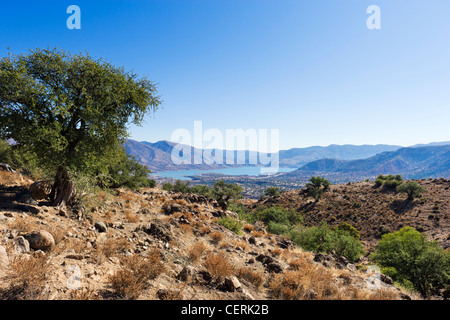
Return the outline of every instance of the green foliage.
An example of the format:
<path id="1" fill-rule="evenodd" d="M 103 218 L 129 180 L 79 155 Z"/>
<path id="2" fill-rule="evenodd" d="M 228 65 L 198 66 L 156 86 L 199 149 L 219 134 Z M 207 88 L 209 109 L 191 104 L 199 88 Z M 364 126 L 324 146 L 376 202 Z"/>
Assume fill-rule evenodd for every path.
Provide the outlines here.
<path id="1" fill-rule="evenodd" d="M 279 235 L 284 235 L 288 234 L 290 230 L 289 226 L 286 225 L 282 223 L 278 223 L 273 221 L 270 221 L 267 226 L 267 230 L 270 234 L 271 233 Z"/>
<path id="2" fill-rule="evenodd" d="M 261 199 L 263 199 L 269 197 L 273 197 L 278 196 L 281 192 L 281 190 L 277 187 L 270 187 L 266 189 L 261 197 Z"/>
<path id="3" fill-rule="evenodd" d="M 421 185 L 416 182 L 412 181 L 407 181 L 398 186 L 397 187 L 397 192 L 402 193 L 406 193 L 408 197 L 409 200 L 413 200 L 422 194 L 425 190 Z"/>
<path id="4" fill-rule="evenodd" d="M 241 235 L 241 230 L 243 226 L 243 224 L 240 220 L 230 217 L 222 217 L 218 219 L 217 222 L 226 228 L 230 230 L 239 235 L 240 233 Z"/>
<path id="5" fill-rule="evenodd" d="M 303 216 L 299 213 L 292 209 L 289 210 L 279 206 L 275 206 L 267 208 L 260 207 L 255 210 L 253 214 L 256 221 L 260 221 L 267 225 L 272 222 L 285 225 L 289 227 L 296 224 L 303 222 Z"/>
<path id="6" fill-rule="evenodd" d="M 337 229 L 347 233 L 356 239 L 360 239 L 360 234 L 358 230 L 353 226 L 350 224 L 346 222 L 342 222 L 338 227 L 339 228 Z"/>
<path id="7" fill-rule="evenodd" d="M 123 150 L 120 160 L 109 168 L 106 176 L 99 176 L 99 184 L 103 187 L 116 188 L 123 187 L 131 189 L 138 189 L 144 187 L 156 187 L 156 181 L 149 179 L 150 169 L 137 161 L 134 157 L 130 156 Z"/>
<path id="8" fill-rule="evenodd" d="M 167 191 L 179 192 L 184 193 L 193 193 L 205 196 L 209 198 L 217 200 L 220 203 L 229 203 L 230 200 L 242 198 L 242 188 L 238 185 L 230 183 L 226 183 L 222 180 L 216 181 L 211 188 L 205 185 L 197 185 L 191 186 L 191 181 L 186 181 L 178 180 L 173 184 L 169 183 L 165 183 L 162 188 Z"/>
<path id="9" fill-rule="evenodd" d="M 310 195 L 311 196 L 318 202 L 321 198 L 324 192 L 328 190 L 331 184 L 328 180 L 321 177 L 311 177 L 309 181 L 311 181 L 310 182 L 306 184 L 307 189 Z"/>
<path id="10" fill-rule="evenodd" d="M 235 202 L 236 201 L 230 201 L 228 205 L 228 210 L 229 210 L 238 214 L 239 218 L 239 219 L 244 220 L 250 223 L 254 223 L 257 221 L 251 213 L 250 215 L 250 211 L 244 204 Z"/>
<path id="11" fill-rule="evenodd" d="M 34 157 L 38 166 L 54 170 L 61 165 L 73 172 L 79 171 L 90 174 L 99 173 L 106 174 L 109 167 L 119 162 L 123 141 L 127 136 L 127 124 L 141 125 L 145 114 L 158 108 L 160 102 L 153 84 L 145 78 L 138 79 L 136 75 L 100 59 L 95 59 L 88 55 L 77 54 L 73 55 L 58 49 L 50 50 L 35 49 L 25 54 L 0 59 L 0 138 L 5 140 L 12 139 L 17 142 L 17 149 Z"/>
<path id="12" fill-rule="evenodd" d="M 19 148 L 19 146 L 15 144 L 11 145 L 6 141 L 0 139 L 0 162 L 7 163 L 14 169 L 34 179 L 48 179 L 55 173 L 51 170 L 44 170 L 39 167 L 37 159 L 35 155 L 28 150 L 24 148 Z"/>
<path id="13" fill-rule="evenodd" d="M 230 183 L 227 183 L 222 180 L 220 180 L 215 182 L 212 188 L 211 193 L 213 198 L 219 202 L 219 204 L 224 203 L 228 203 L 230 200 L 243 198 L 242 197 L 242 193 L 243 189 L 239 185 Z"/>
<path id="14" fill-rule="evenodd" d="M 403 180 L 402 176 L 398 174 L 394 176 L 395 175 L 389 174 L 391 175 L 380 175 L 376 178 L 375 182 L 376 186 L 383 186 L 387 188 L 395 188 L 402 184 Z"/>
<path id="15" fill-rule="evenodd" d="M 430 242 L 426 240 L 425 236 L 411 227 L 405 227 L 396 232 L 383 235 L 371 257 L 372 260 L 379 264 L 384 268 L 390 268 L 389 271 L 394 280 L 407 286 L 410 282 L 425 298 L 450 284 L 450 252 L 445 251 L 439 246 L 437 242 Z"/>
<path id="16" fill-rule="evenodd" d="M 291 237 L 294 242 L 305 250 L 317 253 L 321 252 L 324 253 L 333 253 L 346 257 L 350 262 L 354 262 L 358 260 L 360 256 L 364 253 L 362 243 L 350 233 L 345 230 L 337 228 L 331 228 L 325 224 L 324 225 L 307 228 L 297 228 L 291 231 Z"/>

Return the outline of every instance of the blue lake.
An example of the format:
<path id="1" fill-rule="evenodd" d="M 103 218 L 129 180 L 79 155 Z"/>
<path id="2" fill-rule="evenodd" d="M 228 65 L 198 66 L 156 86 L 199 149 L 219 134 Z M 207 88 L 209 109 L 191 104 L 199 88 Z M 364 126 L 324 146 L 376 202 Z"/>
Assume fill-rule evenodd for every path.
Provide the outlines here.
<path id="1" fill-rule="evenodd" d="M 214 169 L 210 170 L 192 170 L 170 171 L 160 171 L 151 175 L 159 176 L 165 178 L 171 178 L 179 180 L 191 180 L 190 176 L 195 176 L 200 175 L 204 173 L 215 173 L 227 175 L 242 175 L 255 176 L 279 173 L 284 172 L 290 172 L 296 170 L 296 168 L 286 168 L 256 167 L 237 167 L 235 168 Z"/>

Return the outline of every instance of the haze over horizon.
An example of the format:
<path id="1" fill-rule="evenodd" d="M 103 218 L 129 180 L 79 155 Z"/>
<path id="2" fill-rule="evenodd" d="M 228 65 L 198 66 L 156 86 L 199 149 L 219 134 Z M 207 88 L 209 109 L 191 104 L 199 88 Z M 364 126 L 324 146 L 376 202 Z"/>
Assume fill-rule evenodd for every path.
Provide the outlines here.
<path id="1" fill-rule="evenodd" d="M 94 1 L 78 0 L 74 2 L 50 0 L 43 2 L 4 2 L 0 14 L 0 55 L 17 54 L 26 53 L 28 49 L 56 47 L 73 52 L 86 51 L 95 58 L 102 58 L 157 83 L 158 91 L 163 101 L 163 109 L 147 117 L 145 127 L 130 127 L 130 138 L 139 141 L 169 140 L 176 129 L 192 130 L 195 121 L 202 121 L 204 129 L 216 129 L 223 133 L 228 129 L 279 129 L 279 150 L 313 146 L 383 144 L 406 146 L 450 140 L 448 129 L 450 92 L 450 43 L 446 40 L 450 30 L 450 2 L 443 0 L 421 2 L 377 0 L 376 4 L 381 8 L 381 30 L 369 30 L 365 24 L 370 15 L 365 11 L 374 1 L 334 1 L 262 0 L 232 1 L 178 0 Z M 70 15 L 65 11 L 74 3 L 81 8 L 81 30 L 69 30 L 65 24 Z"/>

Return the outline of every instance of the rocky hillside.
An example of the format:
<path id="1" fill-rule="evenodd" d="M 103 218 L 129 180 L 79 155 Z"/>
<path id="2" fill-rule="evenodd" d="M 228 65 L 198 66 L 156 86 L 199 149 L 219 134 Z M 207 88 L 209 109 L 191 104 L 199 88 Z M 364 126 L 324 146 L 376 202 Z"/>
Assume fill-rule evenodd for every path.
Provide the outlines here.
<path id="1" fill-rule="evenodd" d="M 396 231 L 405 226 L 410 226 L 427 235 L 430 240 L 436 240 L 445 248 L 450 248 L 450 180 L 442 179 L 424 179 L 416 181 L 426 190 L 420 198 L 411 201 L 407 200 L 406 195 L 398 193 L 394 190 L 376 186 L 373 182 L 362 182 L 331 185 L 330 190 L 324 193 L 322 199 L 316 203 L 309 195 L 306 189 L 294 190 L 283 193 L 279 196 L 256 202 L 251 207 L 279 205 L 286 208 L 293 208 L 302 213 L 307 224 L 314 225 L 324 220 L 331 225 L 337 225 L 343 222 L 350 223 L 360 231 L 362 240 L 370 246 L 378 242 L 382 234 Z"/>
<path id="2" fill-rule="evenodd" d="M 223 227 L 218 219 L 237 215 L 219 207 L 217 203 L 200 196 L 169 193 L 159 189 L 145 189 L 135 192 L 120 189 L 110 193 L 99 191 L 95 195 L 84 199 L 86 210 L 48 207 L 44 199 L 49 187 L 46 183 L 35 184 L 30 180 L 10 172 L 0 171 L 0 299 L 74 299 L 89 300 L 98 299 L 197 300 L 259 299 L 418 299 L 412 294 L 408 294 L 393 286 L 391 279 L 382 275 L 379 286 L 373 286 L 373 274 L 367 273 L 364 261 L 358 266 L 349 263 L 342 257 L 304 252 L 287 239 L 267 233 L 259 223 L 244 225 L 243 233 L 239 235 Z M 345 202 L 344 195 L 332 190 L 328 196 L 335 194 L 337 201 Z M 287 200 L 289 195 L 302 199 L 303 195 L 292 193 L 283 195 Z M 448 209 L 447 203 L 439 203 L 439 210 Z M 442 213 L 437 213 L 441 223 L 445 220 Z M 344 186 L 350 195 L 352 186 Z"/>

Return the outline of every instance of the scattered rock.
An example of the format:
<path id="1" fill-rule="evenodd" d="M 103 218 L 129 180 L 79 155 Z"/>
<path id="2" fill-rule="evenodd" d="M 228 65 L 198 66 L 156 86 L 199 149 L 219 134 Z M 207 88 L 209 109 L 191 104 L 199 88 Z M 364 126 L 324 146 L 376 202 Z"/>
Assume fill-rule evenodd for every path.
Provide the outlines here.
<path id="1" fill-rule="evenodd" d="M 239 291 L 241 288 L 241 284 L 235 275 L 230 277 L 227 277 L 224 279 L 223 286 L 225 290 L 225 291 L 232 292 Z"/>
<path id="2" fill-rule="evenodd" d="M 190 266 L 185 266 L 180 272 L 177 276 L 177 280 L 178 279 L 185 282 L 191 281 L 189 280 L 193 279 L 193 278 L 197 271 L 194 267 Z"/>
<path id="3" fill-rule="evenodd" d="M 94 225 L 95 229 L 96 229 L 100 232 L 105 232 L 107 231 L 107 227 L 104 222 L 100 221 L 97 221 Z"/>
<path id="4" fill-rule="evenodd" d="M 266 265 L 266 268 L 269 273 L 281 273 L 283 270 L 280 264 L 276 263 L 277 262 L 273 262 Z"/>
<path id="5" fill-rule="evenodd" d="M 30 234 L 24 235 L 25 239 L 29 242 L 31 248 L 35 249 L 36 250 L 45 250 L 43 251 L 50 249 L 55 245 L 55 241 L 52 235 L 48 232 L 44 230 L 39 230 L 41 231 L 35 231 Z"/>
<path id="6" fill-rule="evenodd" d="M 5 163 L 0 163 L 0 170 L 9 172 L 13 173 L 16 171 L 14 170 L 10 167 L 11 166 Z"/>
<path id="7" fill-rule="evenodd" d="M 17 253 L 26 253 L 30 252 L 30 245 L 28 241 L 22 236 L 21 236 L 14 239 L 13 238 L 14 248 Z"/>
<path id="8" fill-rule="evenodd" d="M 142 230 L 146 233 L 162 241 L 166 242 L 170 242 L 173 240 L 173 236 L 171 230 L 170 225 L 161 221 L 154 221 L 147 227 L 143 227 Z"/>

